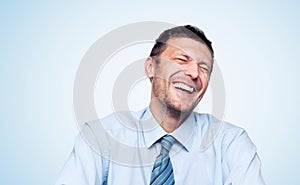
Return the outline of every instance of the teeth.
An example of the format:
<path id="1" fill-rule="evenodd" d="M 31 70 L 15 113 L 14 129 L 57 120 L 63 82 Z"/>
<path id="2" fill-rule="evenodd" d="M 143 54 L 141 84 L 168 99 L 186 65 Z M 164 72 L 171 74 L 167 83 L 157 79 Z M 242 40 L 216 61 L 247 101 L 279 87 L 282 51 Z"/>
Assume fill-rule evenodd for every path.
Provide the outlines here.
<path id="1" fill-rule="evenodd" d="M 175 83 L 174 86 L 176 88 L 181 89 L 190 93 L 194 92 L 194 88 L 190 87 L 185 84 L 181 83 Z"/>

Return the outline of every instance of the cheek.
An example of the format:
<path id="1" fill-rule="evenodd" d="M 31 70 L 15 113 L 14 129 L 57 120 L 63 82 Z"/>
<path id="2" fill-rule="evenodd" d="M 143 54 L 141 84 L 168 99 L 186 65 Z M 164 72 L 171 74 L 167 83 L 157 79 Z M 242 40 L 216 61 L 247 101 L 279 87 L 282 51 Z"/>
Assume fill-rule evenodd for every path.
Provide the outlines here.
<path id="1" fill-rule="evenodd" d="M 201 86 L 201 89 L 199 91 L 199 95 L 202 96 L 206 91 L 208 87 L 209 82 L 209 78 L 205 75 L 201 76 L 199 78 Z"/>
<path id="2" fill-rule="evenodd" d="M 199 75 L 201 82 L 203 86 L 208 86 L 209 78 L 209 74 L 205 73 L 200 73 Z"/>
<path id="3" fill-rule="evenodd" d="M 154 81 L 153 82 L 153 86 L 154 90 L 156 93 L 156 95 L 161 94 L 163 93 L 166 87 L 164 86 L 166 86 L 165 83 L 166 83 L 164 79 L 155 77 Z"/>
<path id="4" fill-rule="evenodd" d="M 156 69 L 155 75 L 158 77 L 163 78 L 161 79 L 169 80 L 169 77 L 173 75 L 175 73 L 181 70 L 181 67 L 176 63 L 171 61 L 165 60 L 163 60 Z"/>
<path id="5" fill-rule="evenodd" d="M 155 76 L 158 82 L 162 84 L 163 83 L 165 83 L 169 81 L 169 74 L 167 72 L 162 70 L 161 68 L 160 70 L 159 70 L 155 72 Z"/>

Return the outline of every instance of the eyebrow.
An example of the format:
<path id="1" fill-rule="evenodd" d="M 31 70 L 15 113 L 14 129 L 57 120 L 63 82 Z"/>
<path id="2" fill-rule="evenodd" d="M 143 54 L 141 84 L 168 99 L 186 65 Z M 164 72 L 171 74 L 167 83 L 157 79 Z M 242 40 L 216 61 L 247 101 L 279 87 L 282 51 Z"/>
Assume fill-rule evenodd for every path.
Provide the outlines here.
<path id="1" fill-rule="evenodd" d="M 202 60 L 197 64 L 204 64 L 209 66 L 210 65 L 206 62 Z"/>

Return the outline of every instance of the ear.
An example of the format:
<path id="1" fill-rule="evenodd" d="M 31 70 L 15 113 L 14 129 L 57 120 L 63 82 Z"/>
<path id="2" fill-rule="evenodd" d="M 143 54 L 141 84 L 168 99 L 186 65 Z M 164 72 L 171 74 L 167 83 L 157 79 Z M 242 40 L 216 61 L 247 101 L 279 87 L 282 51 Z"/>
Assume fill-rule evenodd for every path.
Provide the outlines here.
<path id="1" fill-rule="evenodd" d="M 146 75 L 152 82 L 153 75 L 154 77 L 155 66 L 155 62 L 152 57 L 148 57 L 145 61 L 145 62 L 144 66 Z"/>

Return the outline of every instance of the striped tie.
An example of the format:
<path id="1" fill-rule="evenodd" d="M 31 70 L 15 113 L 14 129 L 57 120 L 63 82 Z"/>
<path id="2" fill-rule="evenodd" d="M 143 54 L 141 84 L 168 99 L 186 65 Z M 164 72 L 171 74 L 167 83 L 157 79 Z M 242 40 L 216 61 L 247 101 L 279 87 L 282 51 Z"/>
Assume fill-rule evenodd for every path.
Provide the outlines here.
<path id="1" fill-rule="evenodd" d="M 151 178 L 150 185 L 171 185 L 175 184 L 174 178 L 173 169 L 169 156 L 169 151 L 174 143 L 176 142 L 175 138 L 169 135 L 165 135 L 161 140 L 161 151 L 159 155 L 157 156 L 152 172 Z"/>

